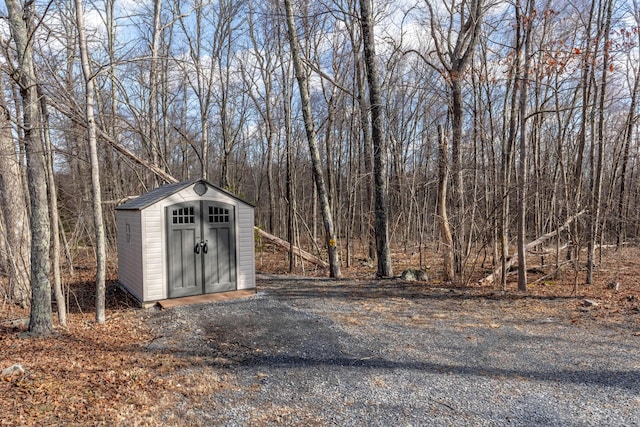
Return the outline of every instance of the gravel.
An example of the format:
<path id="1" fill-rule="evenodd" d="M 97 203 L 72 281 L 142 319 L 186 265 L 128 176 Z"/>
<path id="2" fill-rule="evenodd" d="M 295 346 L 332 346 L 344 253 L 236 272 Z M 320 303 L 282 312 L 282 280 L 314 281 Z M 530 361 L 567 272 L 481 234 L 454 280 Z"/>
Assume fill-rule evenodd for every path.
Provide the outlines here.
<path id="1" fill-rule="evenodd" d="M 149 347 L 149 351 L 176 353 L 188 359 L 197 356 L 224 374 L 230 385 L 196 402 L 177 395 L 175 411 L 185 421 L 206 425 L 465 426 L 539 425 L 584 426 L 640 426 L 640 339 L 635 318 L 625 326 L 612 327 L 593 322 L 576 322 L 575 313 L 567 313 L 562 301 L 546 301 L 547 306 L 559 305 L 556 311 L 531 313 L 524 300 L 516 307 L 511 299 L 467 298 L 454 290 L 431 288 L 422 291 L 389 282 L 342 282 L 262 276 L 256 296 L 238 300 L 173 308 L 152 313 L 149 320 L 158 337 Z"/>

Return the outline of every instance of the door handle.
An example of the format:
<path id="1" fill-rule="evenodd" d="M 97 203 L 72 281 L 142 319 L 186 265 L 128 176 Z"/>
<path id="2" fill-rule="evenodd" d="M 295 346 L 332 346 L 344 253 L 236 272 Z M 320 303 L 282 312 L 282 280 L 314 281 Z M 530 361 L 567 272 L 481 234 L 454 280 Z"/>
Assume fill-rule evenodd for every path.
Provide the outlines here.
<path id="1" fill-rule="evenodd" d="M 208 253 L 208 248 L 207 241 L 203 241 L 205 242 L 201 242 L 203 253 L 206 254 Z"/>
<path id="2" fill-rule="evenodd" d="M 200 254 L 200 249 L 201 243 L 199 242 L 198 244 L 197 242 L 194 248 L 194 252 L 197 254 Z"/>

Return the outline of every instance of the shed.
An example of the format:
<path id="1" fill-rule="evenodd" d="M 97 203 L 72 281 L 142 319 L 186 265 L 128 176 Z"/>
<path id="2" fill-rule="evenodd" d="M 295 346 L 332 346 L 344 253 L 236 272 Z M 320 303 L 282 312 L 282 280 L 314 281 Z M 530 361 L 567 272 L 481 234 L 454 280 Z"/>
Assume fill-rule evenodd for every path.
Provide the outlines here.
<path id="1" fill-rule="evenodd" d="M 254 221 L 254 206 L 240 198 L 202 179 L 196 179 L 162 186 L 116 207 L 119 282 L 143 304 L 166 299 L 255 288 Z"/>

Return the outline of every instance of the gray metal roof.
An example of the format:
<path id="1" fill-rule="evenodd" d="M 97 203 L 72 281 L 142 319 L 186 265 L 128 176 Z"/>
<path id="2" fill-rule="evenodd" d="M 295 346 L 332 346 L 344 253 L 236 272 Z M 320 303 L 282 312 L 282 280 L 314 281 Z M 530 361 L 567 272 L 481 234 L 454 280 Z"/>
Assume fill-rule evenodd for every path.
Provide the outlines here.
<path id="1" fill-rule="evenodd" d="M 148 192 L 115 208 L 117 210 L 142 210 L 198 182 L 201 182 L 208 186 L 233 198 L 243 203 L 253 207 L 254 205 L 242 199 L 230 192 L 210 183 L 203 179 L 193 179 L 186 181 L 164 185 Z"/>

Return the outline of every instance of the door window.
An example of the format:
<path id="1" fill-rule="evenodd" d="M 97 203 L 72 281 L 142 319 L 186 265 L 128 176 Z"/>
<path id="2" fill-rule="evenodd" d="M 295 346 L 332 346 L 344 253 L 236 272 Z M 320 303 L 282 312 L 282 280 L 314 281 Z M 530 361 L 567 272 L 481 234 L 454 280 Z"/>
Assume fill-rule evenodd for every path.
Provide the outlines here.
<path id="1" fill-rule="evenodd" d="M 183 207 L 185 208 L 173 209 L 172 214 L 172 224 L 194 224 L 195 222 L 194 207 Z"/>
<path id="2" fill-rule="evenodd" d="M 209 206 L 208 210 L 209 212 L 208 219 L 209 223 L 229 223 L 229 209 L 220 207 Z"/>

